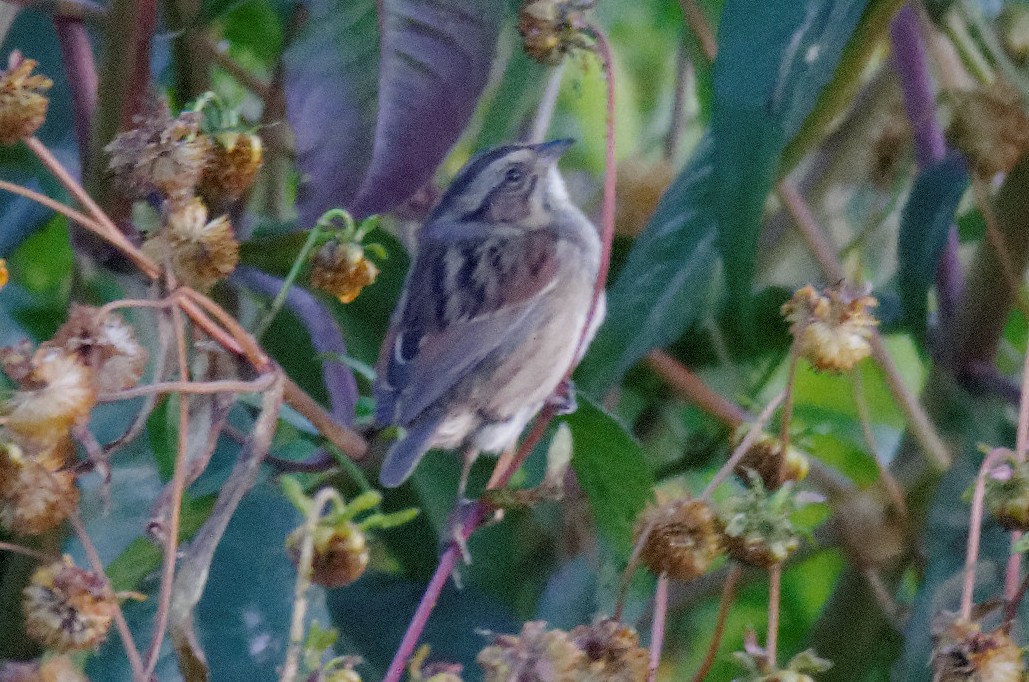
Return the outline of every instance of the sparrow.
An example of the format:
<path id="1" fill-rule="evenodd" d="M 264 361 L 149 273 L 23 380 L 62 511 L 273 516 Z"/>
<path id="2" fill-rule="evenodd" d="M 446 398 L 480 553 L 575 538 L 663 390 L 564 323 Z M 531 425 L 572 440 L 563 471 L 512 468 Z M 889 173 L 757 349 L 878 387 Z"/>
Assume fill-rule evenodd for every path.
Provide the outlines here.
<path id="1" fill-rule="evenodd" d="M 573 141 L 564 139 L 538 144 L 512 144 L 488 150 L 473 158 L 458 174 L 418 232 L 413 262 L 379 356 L 374 390 L 377 427 L 402 426 L 400 438 L 390 447 L 380 471 L 381 485 L 398 487 L 410 476 L 427 449 L 465 449 L 464 482 L 472 462 L 479 453 L 499 453 L 512 446 L 523 429 L 556 390 L 573 362 L 577 364 L 605 314 L 603 294 L 592 317 L 590 311 L 601 258 L 600 232 L 569 197 L 556 163 Z"/>

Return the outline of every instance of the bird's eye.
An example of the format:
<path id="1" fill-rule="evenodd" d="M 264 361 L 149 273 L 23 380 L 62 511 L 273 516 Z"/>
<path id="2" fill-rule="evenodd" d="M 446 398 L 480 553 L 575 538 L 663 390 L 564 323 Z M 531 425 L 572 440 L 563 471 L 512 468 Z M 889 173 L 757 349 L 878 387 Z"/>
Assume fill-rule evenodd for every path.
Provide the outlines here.
<path id="1" fill-rule="evenodd" d="M 525 175 L 525 172 L 523 168 L 519 166 L 513 166 L 508 168 L 505 174 L 505 184 L 516 184 L 522 181 Z"/>

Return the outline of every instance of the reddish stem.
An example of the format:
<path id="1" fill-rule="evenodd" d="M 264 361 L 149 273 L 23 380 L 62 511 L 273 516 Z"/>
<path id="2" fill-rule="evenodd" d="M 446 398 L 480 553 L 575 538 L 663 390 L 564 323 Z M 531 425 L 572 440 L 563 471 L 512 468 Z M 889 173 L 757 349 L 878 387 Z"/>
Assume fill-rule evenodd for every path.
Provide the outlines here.
<path id="1" fill-rule="evenodd" d="M 768 612 L 768 628 L 766 650 L 767 661 L 774 669 L 778 669 L 777 660 L 777 649 L 780 613 L 782 566 L 781 562 L 773 565 L 769 571 L 770 582 Z"/>
<path id="2" fill-rule="evenodd" d="M 999 449 L 994 449 L 985 458 L 979 470 L 974 490 L 969 523 L 969 532 L 966 553 L 962 591 L 959 615 L 964 620 L 969 620 L 971 616 L 976 570 L 976 566 L 978 559 L 984 503 L 986 478 L 990 469 L 998 458 L 1004 455 L 1006 451 Z"/>
<path id="3" fill-rule="evenodd" d="M 666 574 L 662 574 L 658 580 L 655 595 L 655 605 L 651 628 L 650 649 L 650 658 L 648 682 L 655 682 L 660 661 L 664 637 L 667 613 L 669 580 Z"/>
<path id="4" fill-rule="evenodd" d="M 741 564 L 735 564 L 729 573 L 724 585 L 714 631 L 705 657 L 692 682 L 701 682 L 705 679 L 715 660 L 722 638 L 730 609 L 735 595 L 735 590 L 743 571 Z"/>

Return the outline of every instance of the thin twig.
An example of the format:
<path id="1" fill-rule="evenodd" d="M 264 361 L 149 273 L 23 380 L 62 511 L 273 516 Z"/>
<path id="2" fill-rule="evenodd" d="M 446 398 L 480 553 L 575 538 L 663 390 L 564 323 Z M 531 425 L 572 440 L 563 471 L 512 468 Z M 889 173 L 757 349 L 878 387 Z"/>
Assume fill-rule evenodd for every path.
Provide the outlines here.
<path id="1" fill-rule="evenodd" d="M 46 555 L 41 552 L 15 544 L 6 542 L 0 541 L 0 551 L 7 551 L 27 556 L 36 559 L 41 562 L 48 562 L 53 561 L 53 558 Z"/>
<path id="2" fill-rule="evenodd" d="M 1021 600 L 1019 587 L 1021 568 L 1021 552 L 1015 551 L 1015 547 L 1019 542 L 1023 533 L 1014 530 L 1011 535 L 1011 543 L 1012 549 L 1006 569 L 1004 594 L 1005 598 L 1005 627 L 1009 627 L 1017 614 L 1017 607 Z M 1016 456 L 1020 462 L 1025 462 L 1029 448 L 1029 351 L 1024 361 L 1018 422 L 1016 429 Z"/>
<path id="3" fill-rule="evenodd" d="M 307 260 L 308 256 L 316 244 L 321 233 L 320 227 L 316 224 L 309 232 L 308 237 L 295 258 L 287 275 L 283 281 L 270 306 L 262 318 L 255 326 L 253 333 L 255 339 L 260 340 L 280 311 L 285 303 L 290 290 L 299 275 L 301 269 Z"/>
<path id="4" fill-rule="evenodd" d="M 25 197 L 67 217 L 71 220 L 89 229 L 98 235 L 106 239 L 106 231 L 95 221 L 84 214 L 54 199 L 23 186 L 0 179 L 0 189 Z"/>
<path id="5" fill-rule="evenodd" d="M 959 614 L 962 619 L 966 620 L 970 618 L 972 609 L 974 588 L 979 551 L 984 504 L 986 478 L 995 461 L 1005 455 L 1005 451 L 1001 449 L 994 449 L 985 457 L 978 474 L 974 489 L 969 522 L 969 529 L 964 569 L 964 574 Z"/>
<path id="6" fill-rule="evenodd" d="M 779 629 L 781 593 L 782 563 L 777 561 L 769 570 L 769 578 L 770 582 L 768 608 L 768 630 L 766 644 L 766 654 L 769 664 L 777 670 L 777 649 Z"/>
<path id="7" fill-rule="evenodd" d="M 658 579 L 654 600 L 655 604 L 651 627 L 650 648 L 650 656 L 648 682 L 655 682 L 660 662 L 667 617 L 669 578 L 664 572 Z"/>
<path id="8" fill-rule="evenodd" d="M 97 398 L 97 402 L 113 402 L 157 394 L 168 393 L 195 394 L 242 393 L 256 393 L 267 389 L 274 381 L 274 374 L 265 374 L 251 381 L 237 380 L 188 381 L 164 382 L 154 383 L 123 390 L 107 394 L 100 394 Z"/>
<path id="9" fill-rule="evenodd" d="M 702 51 L 709 61 L 713 62 L 716 57 L 718 48 L 716 39 L 712 30 L 709 25 L 706 17 L 696 0 L 679 0 L 687 24 L 700 43 Z"/>
<path id="10" fill-rule="evenodd" d="M 122 640 L 123 646 L 133 673 L 133 681 L 138 682 L 146 682 L 149 678 L 144 672 L 144 666 L 130 629 L 119 604 L 116 600 L 113 605 L 115 622 Z M 69 521 L 81 543 L 85 554 L 94 572 L 100 575 L 110 584 L 110 580 L 107 578 L 100 555 L 88 534 L 83 523 L 76 510 L 69 517 Z"/>
<path id="11" fill-rule="evenodd" d="M 699 499 L 709 499 L 717 487 L 728 477 L 750 449 L 753 444 L 761 434 L 764 427 L 780 404 L 785 398 L 785 391 L 782 391 L 772 398 L 755 420 L 749 427 L 747 432 L 743 439 L 705 488 L 701 494 Z"/>
<path id="12" fill-rule="evenodd" d="M 313 498 L 311 508 L 305 521 L 300 558 L 297 567 L 297 578 L 295 583 L 292 615 L 290 629 L 290 638 L 285 661 L 280 678 L 280 682 L 293 682 L 299 672 L 299 662 L 302 649 L 304 632 L 304 621 L 307 605 L 306 595 L 311 583 L 312 569 L 314 554 L 314 541 L 315 529 L 325 507 L 332 501 L 339 498 L 339 494 L 332 487 L 324 487 Z"/>
<path id="13" fill-rule="evenodd" d="M 164 539 L 163 561 L 157 610 L 154 620 L 155 628 L 147 657 L 146 675 L 151 675 L 156 667 L 168 623 L 175 573 L 176 556 L 181 515 L 181 507 L 187 476 L 187 451 L 189 431 L 189 401 L 184 395 L 179 401 L 177 450 L 170 490 L 170 499 L 167 526 Z M 184 320 L 180 311 L 176 309 L 171 312 L 180 378 L 183 383 L 189 383 L 189 373 Z"/>
<path id="14" fill-rule="evenodd" d="M 698 377 L 680 362 L 661 349 L 657 349 L 650 352 L 647 357 L 647 364 L 678 393 L 697 405 L 703 411 L 714 416 L 732 429 L 747 421 L 748 416 L 745 410 L 713 391 Z"/>
<path id="15" fill-rule="evenodd" d="M 856 405 L 863 436 L 869 452 L 876 464 L 880 477 L 895 508 L 902 518 L 907 518 L 908 512 L 902 489 L 890 470 L 880 457 L 872 428 L 869 409 L 864 391 L 863 382 L 860 370 L 856 369 L 851 372 L 853 398 Z"/>
<path id="16" fill-rule="evenodd" d="M 567 62 L 563 61 L 559 65 L 551 69 L 543 94 L 537 107 L 537 111 L 526 141 L 530 143 L 538 143 L 543 142 L 550 127 L 555 110 Z"/>
<path id="17" fill-rule="evenodd" d="M 783 409 L 780 426 L 780 438 L 783 455 L 778 462 L 775 485 L 780 485 L 783 480 L 786 461 L 790 446 L 790 441 L 793 411 L 793 395 L 799 358 L 797 342 L 795 338 L 790 346 L 786 385 L 784 389 Z"/>
<path id="18" fill-rule="evenodd" d="M 714 629 L 705 657 L 693 678 L 692 682 L 703 682 L 715 661 L 722 638 L 727 620 L 735 594 L 735 590 L 743 571 L 743 567 L 739 564 L 733 564 L 725 580 L 718 612 Z"/>

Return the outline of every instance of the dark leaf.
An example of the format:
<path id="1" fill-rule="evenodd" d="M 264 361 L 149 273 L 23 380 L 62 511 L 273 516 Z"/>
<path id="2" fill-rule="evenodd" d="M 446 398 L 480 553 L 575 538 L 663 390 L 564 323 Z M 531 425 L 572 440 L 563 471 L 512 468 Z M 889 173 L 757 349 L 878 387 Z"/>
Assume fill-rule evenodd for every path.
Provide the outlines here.
<path id="1" fill-rule="evenodd" d="M 652 349 L 670 344 L 710 309 L 717 266 L 716 232 L 712 171 L 711 145 L 705 141 L 692 160 L 662 197 L 654 216 L 634 245 L 616 281 L 609 292 L 607 317 L 577 377 L 583 387 L 595 395 L 601 395 L 630 367 Z"/>
<path id="2" fill-rule="evenodd" d="M 961 155 L 952 151 L 942 159 L 921 171 L 915 181 L 909 198 L 902 215 L 898 238 L 898 285 L 903 313 L 912 330 L 920 336 L 925 332 L 927 312 L 927 294 L 933 282 L 939 259 L 945 246 L 950 227 L 953 223 L 958 205 L 969 183 L 967 164 Z"/>
<path id="3" fill-rule="evenodd" d="M 627 559 L 632 547 L 633 529 L 637 516 L 652 497 L 655 482 L 645 458 L 642 446 L 617 420 L 580 392 L 577 411 L 566 418 L 573 435 L 573 455 L 571 464 L 587 497 L 599 530 L 611 543 L 618 554 Z"/>
<path id="4" fill-rule="evenodd" d="M 375 0 L 354 0 L 350 2 L 315 0 L 309 6 L 310 15 L 301 33 L 284 55 L 287 117 L 296 137 L 297 164 L 303 176 L 297 203 L 301 227 L 312 226 L 328 208 L 351 205 L 371 158 L 380 59 Z"/>
<path id="5" fill-rule="evenodd" d="M 500 27 L 507 14 L 507 3 L 499 0 L 384 0 L 383 42 L 378 115 L 371 165 L 352 206 L 354 214 L 359 217 L 385 211 L 404 201 L 428 181 L 469 120 L 489 75 Z"/>
<path id="6" fill-rule="evenodd" d="M 719 32 L 719 53 L 714 66 L 714 102 L 712 122 L 714 153 L 714 183 L 720 199 L 716 205 L 720 250 L 725 266 L 730 302 L 736 310 L 749 301 L 756 255 L 758 230 L 765 199 L 776 178 L 781 152 L 814 106 L 823 87 L 830 81 L 868 0 L 825 0 L 803 3 L 770 3 L 759 0 L 729 0 L 723 10 Z"/>

